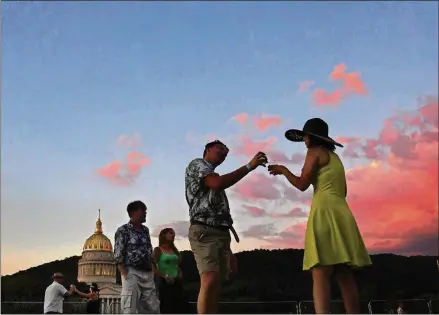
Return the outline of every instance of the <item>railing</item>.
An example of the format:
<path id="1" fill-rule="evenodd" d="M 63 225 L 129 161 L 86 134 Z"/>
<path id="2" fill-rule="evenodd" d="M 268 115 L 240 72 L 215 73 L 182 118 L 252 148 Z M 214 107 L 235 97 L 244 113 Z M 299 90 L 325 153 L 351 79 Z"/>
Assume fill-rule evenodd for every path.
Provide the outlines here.
<path id="1" fill-rule="evenodd" d="M 280 314 L 315 314 L 313 301 L 251 301 L 245 302 L 237 301 L 235 302 L 220 302 L 219 309 L 219 313 L 226 314 L 271 314 L 275 313 Z M 398 307 L 402 302 L 404 313 L 417 314 L 439 314 L 439 299 L 433 299 L 429 300 L 423 299 L 412 299 L 410 300 L 402 300 L 392 301 L 382 300 L 362 301 L 360 305 L 361 307 L 360 314 L 396 314 Z M 43 314 L 43 302 L 1 302 L 1 314 Z M 63 312 L 69 314 L 86 314 L 86 302 L 77 301 L 79 302 L 64 302 Z M 103 300 L 101 306 L 101 314 L 121 314 L 120 300 L 112 299 L 109 301 Z M 343 302 L 338 300 L 331 301 L 331 312 L 337 314 L 345 313 Z M 190 302 L 193 308 L 193 312 L 196 313 L 196 302 Z"/>

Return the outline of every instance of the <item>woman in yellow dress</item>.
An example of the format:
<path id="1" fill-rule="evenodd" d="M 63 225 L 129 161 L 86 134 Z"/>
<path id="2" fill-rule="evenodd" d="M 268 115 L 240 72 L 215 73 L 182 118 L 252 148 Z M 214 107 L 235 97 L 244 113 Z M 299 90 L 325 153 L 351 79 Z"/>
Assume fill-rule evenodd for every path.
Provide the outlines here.
<path id="1" fill-rule="evenodd" d="M 268 169 L 271 175 L 284 175 L 291 184 L 298 189 L 305 192 L 312 183 L 314 192 L 306 230 L 303 270 L 311 270 L 313 281 L 313 299 L 316 313 L 329 313 L 331 296 L 331 277 L 333 276 L 337 281 L 341 291 L 346 312 L 359 314 L 360 310 L 358 289 L 351 268 L 364 266 L 372 264 L 353 215 L 346 201 L 347 189 L 344 167 L 338 155 L 334 152 L 336 146 L 343 147 L 328 136 L 328 125 L 321 118 L 314 118 L 307 121 L 302 130 L 294 129 L 289 130 L 284 134 L 288 140 L 296 142 L 304 141 L 308 150 L 302 172 L 299 177 L 292 174 L 284 165 L 270 165 Z"/>

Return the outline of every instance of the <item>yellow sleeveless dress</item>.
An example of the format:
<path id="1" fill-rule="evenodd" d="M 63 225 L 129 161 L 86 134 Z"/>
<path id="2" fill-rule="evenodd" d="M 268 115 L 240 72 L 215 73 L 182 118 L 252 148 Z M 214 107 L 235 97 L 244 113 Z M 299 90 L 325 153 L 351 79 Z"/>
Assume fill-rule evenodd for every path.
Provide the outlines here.
<path id="1" fill-rule="evenodd" d="M 316 266 L 325 266 L 339 264 L 347 264 L 354 267 L 359 267 L 372 264 L 368 253 L 357 225 L 352 213 L 345 199 L 346 187 L 346 182 L 344 166 L 337 154 L 329 151 L 330 158 L 328 164 L 320 168 L 312 183 L 314 187 L 314 193 L 306 231 L 303 270 L 308 270 Z"/>

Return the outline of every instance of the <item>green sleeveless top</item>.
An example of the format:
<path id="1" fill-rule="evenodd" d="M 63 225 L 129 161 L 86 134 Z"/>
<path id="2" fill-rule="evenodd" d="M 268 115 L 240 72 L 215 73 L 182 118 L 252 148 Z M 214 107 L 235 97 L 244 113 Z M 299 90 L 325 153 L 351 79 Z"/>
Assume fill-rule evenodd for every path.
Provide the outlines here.
<path id="1" fill-rule="evenodd" d="M 179 256 L 174 253 L 172 254 L 166 253 L 162 251 L 159 260 L 157 264 L 158 270 L 165 275 L 175 278 L 178 276 L 178 272 L 179 268 L 178 263 L 179 258 L 177 257 Z"/>

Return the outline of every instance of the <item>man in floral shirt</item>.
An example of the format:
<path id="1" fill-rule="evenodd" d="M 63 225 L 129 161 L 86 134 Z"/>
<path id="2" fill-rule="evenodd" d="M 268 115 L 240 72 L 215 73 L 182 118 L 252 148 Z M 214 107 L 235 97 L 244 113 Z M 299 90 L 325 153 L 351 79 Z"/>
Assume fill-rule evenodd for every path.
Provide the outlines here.
<path id="1" fill-rule="evenodd" d="M 142 223 L 146 222 L 146 214 L 147 206 L 141 201 L 133 201 L 126 207 L 130 218 L 129 222 L 118 228 L 115 234 L 115 240 L 114 255 L 122 280 L 121 309 L 124 314 L 143 313 L 155 314 L 160 313 L 159 302 L 157 297 L 152 266 L 152 246 L 150 238 L 149 229 Z"/>
<path id="2" fill-rule="evenodd" d="M 240 241 L 233 227 L 233 222 L 225 189 L 234 185 L 256 168 L 267 163 L 267 158 L 265 154 L 260 152 L 247 164 L 228 174 L 220 175 L 215 172 L 215 168 L 224 162 L 229 151 L 227 147 L 221 142 L 217 140 L 206 145 L 204 151 L 203 158 L 197 158 L 191 161 L 186 169 L 185 183 L 186 191 L 186 199 L 189 206 L 190 222 L 188 237 L 200 276 L 201 283 L 197 306 L 199 314 L 217 313 L 221 282 L 227 279 L 229 271 L 237 272 L 237 263 L 230 247 L 231 240 L 230 231 L 234 234 L 236 241 Z"/>

